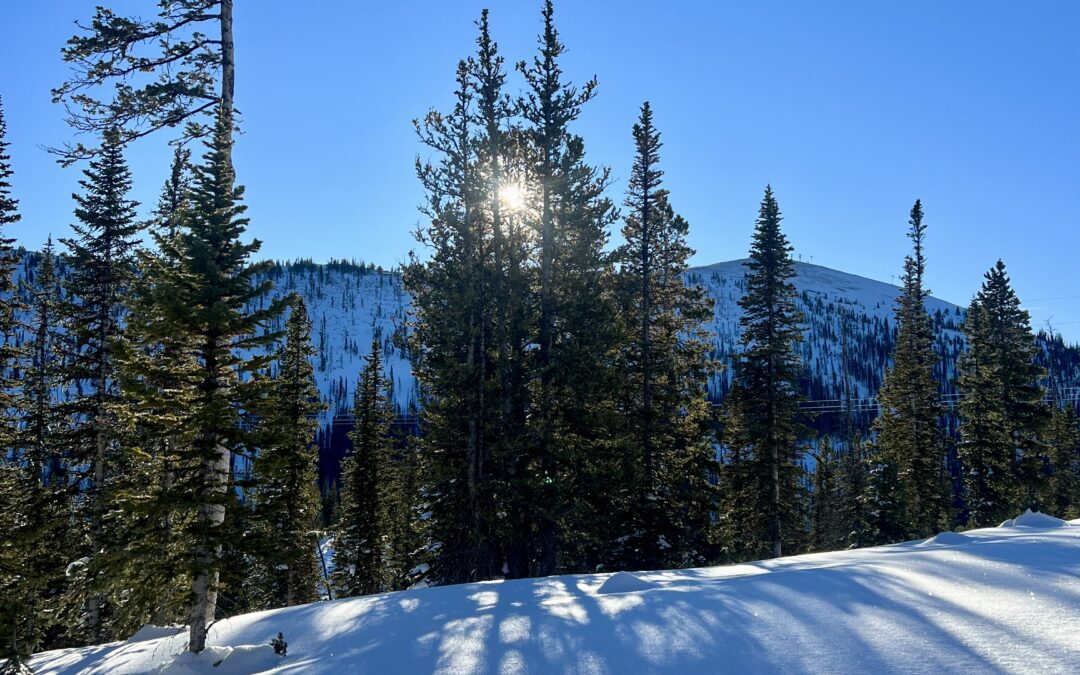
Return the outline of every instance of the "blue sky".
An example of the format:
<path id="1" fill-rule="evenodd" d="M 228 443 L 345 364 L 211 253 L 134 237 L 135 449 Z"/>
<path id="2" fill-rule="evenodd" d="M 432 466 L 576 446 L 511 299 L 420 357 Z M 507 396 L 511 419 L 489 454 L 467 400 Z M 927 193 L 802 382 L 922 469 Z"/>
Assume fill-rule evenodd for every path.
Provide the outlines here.
<path id="1" fill-rule="evenodd" d="M 1080 4 L 1063 0 L 1032 2 L 636 2 L 629 0 L 562 0 L 556 3 L 557 26 L 569 48 L 563 68 L 577 82 L 596 74 L 600 91 L 577 125 L 593 162 L 612 166 L 619 201 L 632 157 L 630 129 L 642 100 L 650 99 L 665 143 L 662 159 L 674 206 L 689 220 L 697 265 L 745 256 L 762 188 L 771 182 L 786 218 L 786 229 L 801 259 L 890 282 L 900 271 L 908 209 L 916 197 L 923 199 L 929 231 L 929 285 L 938 297 L 965 304 L 977 289 L 983 272 L 1002 256 L 1037 326 L 1049 319 L 1070 339 L 1080 339 L 1080 290 L 1075 267 L 1080 243 L 1080 86 Z M 493 32 L 509 62 L 531 57 L 540 25 L 538 0 L 356 2 L 352 0 L 237 0 L 237 99 L 244 131 L 236 150 L 237 174 L 246 187 L 252 234 L 263 240 L 267 257 L 354 257 L 388 266 L 402 262 L 411 246 L 421 193 L 412 168 L 419 147 L 409 120 L 448 102 L 456 60 L 471 53 L 480 8 L 491 7 Z M 0 3 L 0 94 L 4 99 L 23 221 L 12 230 L 28 248 L 67 233 L 79 169 L 61 169 L 40 147 L 73 138 L 48 91 L 67 76 L 58 52 L 77 18 L 88 19 L 97 3 L 125 12 L 152 13 L 153 0 L 53 0 Z M 147 208 L 154 202 L 171 157 L 164 138 L 152 138 L 131 149 L 136 196 Z"/>

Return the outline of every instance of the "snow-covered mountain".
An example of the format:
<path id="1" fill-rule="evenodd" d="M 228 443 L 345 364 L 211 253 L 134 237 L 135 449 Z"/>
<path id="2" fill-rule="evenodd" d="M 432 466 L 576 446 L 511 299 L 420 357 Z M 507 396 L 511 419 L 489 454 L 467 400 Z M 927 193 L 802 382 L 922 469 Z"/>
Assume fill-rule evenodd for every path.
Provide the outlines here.
<path id="1" fill-rule="evenodd" d="M 319 351 L 315 365 L 319 389 L 329 405 L 320 439 L 331 465 L 344 453 L 344 431 L 331 426 L 333 415 L 349 412 L 356 381 L 376 330 L 380 335 L 386 358 L 386 374 L 394 384 L 394 398 L 403 416 L 416 412 L 418 391 L 408 358 L 406 343 L 409 317 L 409 298 L 399 274 L 372 266 L 340 261 L 323 264 L 298 261 L 275 264 L 267 274 L 274 281 L 274 297 L 296 292 L 304 298 L 313 323 L 313 340 Z M 824 432 L 836 427 L 835 412 L 847 386 L 851 396 L 863 400 L 872 398 L 879 388 L 895 340 L 894 307 L 899 287 L 813 264 L 795 262 L 798 303 L 805 317 L 806 332 L 798 349 L 805 367 L 801 390 L 820 413 L 815 424 Z M 728 365 L 738 349 L 740 308 L 736 305 L 744 290 L 745 260 L 737 260 L 689 269 L 687 281 L 704 286 L 716 302 L 710 329 L 714 332 L 713 358 Z M 965 344 L 961 332 L 964 310 L 951 303 L 932 297 L 926 302 L 935 326 L 940 361 L 937 376 L 945 393 L 951 393 L 956 361 Z M 1059 388 L 1080 386 L 1080 350 L 1041 335 L 1043 365 L 1052 373 Z M 732 371 L 729 367 L 717 374 L 709 386 L 712 399 L 721 401 L 730 386 Z M 20 273 L 23 278 L 32 278 L 39 256 L 27 253 Z M 874 413 L 872 406 L 864 406 L 856 423 L 866 427 Z"/>
<path id="2" fill-rule="evenodd" d="M 366 266 L 343 263 L 319 264 L 300 262 L 279 264 L 274 267 L 275 295 L 297 292 L 304 297 L 313 321 L 313 338 L 320 351 L 316 368 L 320 389 L 331 406 L 331 413 L 345 411 L 351 404 L 352 391 L 374 330 L 380 330 L 387 355 L 387 374 L 394 381 L 396 401 L 403 413 L 415 408 L 418 395 L 405 348 L 409 297 L 398 274 Z M 890 284 L 812 264 L 797 262 L 795 283 L 806 322 L 805 338 L 799 349 L 804 365 L 803 392 L 811 400 L 839 399 L 843 396 L 845 373 L 853 397 L 872 398 L 878 390 L 895 339 L 894 304 L 900 289 Z M 740 308 L 736 305 L 743 292 L 745 263 L 744 259 L 693 268 L 687 272 L 688 281 L 704 286 L 716 302 L 710 329 L 715 333 L 713 356 L 726 364 L 738 350 Z M 945 391 L 949 392 L 957 358 L 964 344 L 960 329 L 965 311 L 957 305 L 932 297 L 926 302 L 937 333 L 937 348 L 941 358 L 938 375 Z M 1080 384 L 1080 351 L 1055 341 L 1042 339 L 1047 366 L 1052 364 L 1061 384 Z M 711 395 L 719 401 L 730 387 L 731 368 L 719 373 L 711 385 Z"/>
<path id="3" fill-rule="evenodd" d="M 185 653 L 186 629 L 145 628 L 126 642 L 40 653 L 29 664 L 38 674 L 214 673 L 218 675 L 267 672 L 319 674 L 380 673 L 799 673 L 803 672 L 894 673 L 1080 673 L 1080 521 L 1065 522 L 1030 512 L 1000 527 L 939 535 L 930 540 L 841 552 L 814 554 L 712 568 L 552 577 L 426 588 L 319 603 L 238 616 L 216 622 L 210 630 L 208 651 L 197 658 Z M 288 644 L 287 656 L 277 657 L 267 643 L 281 631 Z"/>

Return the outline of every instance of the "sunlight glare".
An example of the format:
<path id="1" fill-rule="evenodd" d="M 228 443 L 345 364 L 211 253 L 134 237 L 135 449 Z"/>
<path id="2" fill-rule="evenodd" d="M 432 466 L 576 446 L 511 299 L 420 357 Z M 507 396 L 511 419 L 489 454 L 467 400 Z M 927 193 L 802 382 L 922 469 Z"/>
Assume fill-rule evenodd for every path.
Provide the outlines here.
<path id="1" fill-rule="evenodd" d="M 500 201 L 505 209 L 511 212 L 517 212 L 522 210 L 525 205 L 525 189 L 520 183 L 514 182 L 505 184 L 501 186 L 498 193 Z"/>

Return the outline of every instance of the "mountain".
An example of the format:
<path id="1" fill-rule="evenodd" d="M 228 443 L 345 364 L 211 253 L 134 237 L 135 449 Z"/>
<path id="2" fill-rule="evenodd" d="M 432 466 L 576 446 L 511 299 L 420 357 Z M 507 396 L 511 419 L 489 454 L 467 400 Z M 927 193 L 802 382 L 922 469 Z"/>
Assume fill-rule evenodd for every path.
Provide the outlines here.
<path id="1" fill-rule="evenodd" d="M 1069 523 L 1029 512 L 996 528 L 942 533 L 930 540 L 840 552 L 814 554 L 712 568 L 537 578 L 428 588 L 317 603 L 232 617 L 216 622 L 210 630 L 207 652 L 197 657 L 184 653 L 187 629 L 147 627 L 125 642 L 40 653 L 29 662 L 35 673 L 309 673 L 521 673 L 860 672 L 915 673 L 1007 672 L 1074 673 L 1080 669 L 1080 648 L 1074 629 L 1080 622 L 1080 520 Z M 278 657 L 267 643 L 280 632 L 289 646 L 286 656 Z"/>
<path id="2" fill-rule="evenodd" d="M 374 334 L 379 333 L 404 433 L 414 430 L 419 393 L 411 368 L 408 347 L 409 296 L 398 273 L 362 263 L 335 261 L 325 264 L 299 261 L 275 263 L 266 274 L 274 283 L 273 297 L 298 292 L 305 300 L 313 325 L 313 340 L 319 352 L 314 365 L 319 388 L 329 405 L 319 437 L 323 483 L 337 480 L 339 463 L 350 445 L 345 435 L 352 425 L 345 416 L 351 408 L 355 383 Z M 842 429 L 845 401 L 851 399 L 855 425 L 866 430 L 876 413 L 873 401 L 889 361 L 895 337 L 893 310 L 899 287 L 814 264 L 795 262 L 798 303 L 806 321 L 805 339 L 798 347 L 805 368 L 800 385 L 815 427 L 824 433 Z M 745 259 L 692 268 L 686 274 L 688 282 L 704 286 L 716 302 L 710 329 L 715 333 L 711 357 L 728 366 L 738 350 L 740 308 L 736 305 L 744 290 Z M 947 401 L 956 399 L 952 381 L 964 341 L 960 330 L 965 311 L 957 305 L 932 297 L 926 302 L 933 321 L 940 360 L 936 375 Z M 1080 383 L 1080 349 L 1045 335 L 1039 335 L 1041 364 L 1052 374 L 1048 382 L 1075 401 Z M 709 383 L 710 398 L 720 402 L 730 387 L 732 370 L 726 367 Z M 38 261 L 37 254 L 25 254 L 20 276 L 31 280 Z M 283 329 L 284 317 L 272 328 Z"/>

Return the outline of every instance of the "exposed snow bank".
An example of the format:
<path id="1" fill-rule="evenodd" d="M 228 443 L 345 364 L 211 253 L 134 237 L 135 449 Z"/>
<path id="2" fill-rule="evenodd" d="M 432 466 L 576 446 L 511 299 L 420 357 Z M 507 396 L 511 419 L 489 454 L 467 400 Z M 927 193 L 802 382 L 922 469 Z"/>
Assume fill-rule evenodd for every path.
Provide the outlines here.
<path id="1" fill-rule="evenodd" d="M 597 594 L 615 594 L 644 591 L 655 588 L 655 584 L 645 580 L 629 572 L 620 571 L 610 576 L 596 591 Z"/>
<path id="2" fill-rule="evenodd" d="M 218 646 L 208 646 L 202 653 L 183 652 L 150 671 L 154 675 L 247 675 L 269 671 L 282 664 L 282 658 L 275 654 L 272 647 L 268 645 L 245 645 L 236 647 Z"/>
<path id="3" fill-rule="evenodd" d="M 182 656 L 186 635 L 37 654 L 30 664 L 38 675 L 61 673 L 92 675 L 164 672 L 210 673 L 267 672 L 319 675 L 359 673 L 615 673 L 787 672 L 964 673 L 971 672 L 1078 673 L 1080 664 L 1080 527 L 1030 527 L 1026 513 L 1019 527 L 991 528 L 941 536 L 937 544 L 963 537 L 967 545 L 902 545 L 792 557 L 730 566 L 617 575 L 602 574 L 528 579 L 430 588 L 319 603 L 235 617 L 212 625 L 209 642 L 217 656 L 229 652 L 220 666 L 205 670 L 210 658 Z M 616 579 L 647 583 L 649 592 L 598 593 L 599 589 Z M 280 630 L 289 642 L 288 657 L 276 657 L 267 644 Z"/>
<path id="4" fill-rule="evenodd" d="M 1003 522 L 999 527 L 1016 527 L 1043 528 L 1064 527 L 1070 524 L 1062 519 L 1038 512 L 1034 512 L 1028 509 L 1025 513 L 1015 518 Z"/>
<path id="5" fill-rule="evenodd" d="M 946 531 L 917 544 L 921 547 L 934 546 L 950 546 L 971 543 L 972 539 L 964 534 L 950 531 Z"/>
<path id="6" fill-rule="evenodd" d="M 129 644 L 168 637 L 176 636 L 182 633 L 186 636 L 188 630 L 186 626 L 158 626 L 151 624 L 146 624 L 124 642 Z"/>

